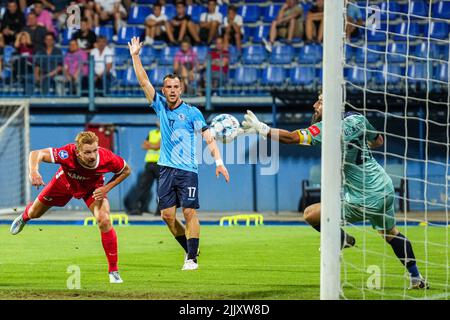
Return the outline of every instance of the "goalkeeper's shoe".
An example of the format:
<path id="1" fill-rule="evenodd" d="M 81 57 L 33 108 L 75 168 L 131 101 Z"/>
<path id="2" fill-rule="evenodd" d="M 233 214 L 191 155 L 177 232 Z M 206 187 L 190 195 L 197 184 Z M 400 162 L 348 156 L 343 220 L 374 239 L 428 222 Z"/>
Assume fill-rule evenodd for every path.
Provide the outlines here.
<path id="1" fill-rule="evenodd" d="M 23 219 L 22 215 L 19 215 L 12 223 L 10 229 L 10 233 L 13 235 L 15 235 L 21 232 L 24 227 L 26 223 Z"/>
<path id="2" fill-rule="evenodd" d="M 183 271 L 188 270 L 194 270 L 198 269 L 198 263 L 193 259 L 187 259 L 184 264 L 182 269 Z"/>
<path id="3" fill-rule="evenodd" d="M 109 272 L 109 275 L 110 283 L 123 283 L 123 280 L 122 280 L 118 271 L 112 271 L 114 272 Z"/>
<path id="4" fill-rule="evenodd" d="M 356 240 L 354 237 L 346 233 L 345 236 L 344 242 L 342 246 L 342 249 L 350 248 L 355 246 Z"/>
<path id="5" fill-rule="evenodd" d="M 416 289 L 429 289 L 429 285 L 426 281 L 425 279 L 420 276 L 418 277 L 411 277 L 410 282 L 409 290 Z"/>

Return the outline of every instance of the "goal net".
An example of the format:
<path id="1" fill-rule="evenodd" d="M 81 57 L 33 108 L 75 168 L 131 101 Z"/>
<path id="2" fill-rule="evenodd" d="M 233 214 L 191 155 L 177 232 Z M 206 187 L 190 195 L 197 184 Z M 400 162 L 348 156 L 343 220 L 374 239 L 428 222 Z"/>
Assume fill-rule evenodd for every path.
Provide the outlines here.
<path id="1" fill-rule="evenodd" d="M 1 174 L 0 185 L 0 214 L 5 213 L 11 213 L 24 206 L 30 199 L 30 189 L 27 165 L 29 149 L 29 107 L 28 102 L 17 100 L 0 101 L 0 170 Z"/>
<path id="2" fill-rule="evenodd" d="M 450 98 L 449 93 L 449 63 L 450 1 L 349 1 L 339 0 L 343 8 L 344 28 L 340 30 L 339 38 L 342 51 L 341 68 L 343 77 L 338 85 L 342 99 L 341 113 L 343 122 L 351 111 L 363 115 L 374 128 L 375 133 L 365 126 L 363 141 L 379 133 L 385 141 L 381 147 L 373 148 L 360 144 L 357 140 L 345 141 L 345 124 L 341 123 L 341 136 L 343 141 L 341 172 L 341 196 L 346 201 L 356 201 L 361 209 L 362 220 L 355 222 L 353 210 L 344 207 L 343 229 L 356 238 L 356 247 L 339 252 L 340 273 L 333 276 L 339 280 L 339 297 L 346 299 L 450 299 L 449 281 L 450 277 L 449 216 L 448 211 Z M 402 264 L 394 252 L 394 244 L 384 241 L 378 229 L 389 228 L 392 224 L 388 215 L 391 207 L 395 209 L 395 224 L 400 233 L 410 240 L 419 272 L 429 283 L 430 289 L 411 290 L 410 272 Z M 391 177 L 395 191 L 393 206 L 388 198 L 392 193 L 387 187 L 377 195 L 373 195 L 375 181 L 370 181 L 372 174 L 366 165 L 372 156 Z M 364 183 L 358 186 L 350 176 L 352 170 L 360 170 Z M 374 209 L 376 198 L 383 198 L 383 210 Z M 329 91 L 332 84 L 324 78 L 324 92 Z M 358 196 L 353 195 L 348 191 L 359 187 Z M 331 58 L 324 57 L 324 70 Z M 325 19 L 335 20 L 325 10 Z M 327 172 L 325 159 L 323 166 L 323 175 Z M 408 251 L 405 243 L 403 252 Z M 323 148 L 328 148 L 324 140 Z"/>

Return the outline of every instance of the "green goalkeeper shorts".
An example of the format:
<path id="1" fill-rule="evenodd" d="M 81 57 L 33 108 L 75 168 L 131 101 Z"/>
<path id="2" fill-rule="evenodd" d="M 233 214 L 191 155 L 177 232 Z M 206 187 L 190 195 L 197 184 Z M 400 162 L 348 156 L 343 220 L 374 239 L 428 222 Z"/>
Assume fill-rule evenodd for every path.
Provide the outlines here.
<path id="1" fill-rule="evenodd" d="M 364 203 L 353 201 L 348 198 L 342 202 L 343 218 L 346 222 L 352 223 L 366 221 L 364 220 L 369 220 L 375 230 L 391 230 L 395 225 L 394 192 L 388 194 L 383 198 L 375 198 L 371 201 L 367 199 Z"/>

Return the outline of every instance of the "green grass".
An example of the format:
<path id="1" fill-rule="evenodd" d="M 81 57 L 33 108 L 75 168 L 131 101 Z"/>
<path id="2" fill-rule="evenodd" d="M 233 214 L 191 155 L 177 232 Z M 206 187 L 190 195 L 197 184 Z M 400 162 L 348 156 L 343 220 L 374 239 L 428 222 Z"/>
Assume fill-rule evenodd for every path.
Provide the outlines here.
<path id="1" fill-rule="evenodd" d="M 111 285 L 108 281 L 106 261 L 100 240 L 99 231 L 94 227 L 29 225 L 17 236 L 9 235 L 8 226 L 2 225 L 0 229 L 0 299 L 230 299 L 319 299 L 320 234 L 308 227 L 267 226 L 261 227 L 227 227 L 203 226 L 201 232 L 199 271 L 181 272 L 184 255 L 178 244 L 164 226 L 141 226 L 115 227 L 119 238 L 119 266 L 124 283 L 119 285 Z M 348 232 L 356 236 L 359 247 L 345 250 L 342 277 L 345 282 L 344 294 L 347 299 L 401 299 L 405 293 L 410 298 L 438 297 L 442 299 L 449 290 L 448 265 L 449 248 L 444 246 L 449 236 L 449 228 L 429 227 L 411 227 L 406 231 L 413 243 L 417 257 L 422 260 L 428 257 L 428 264 L 420 263 L 421 272 L 427 275 L 432 287 L 429 291 L 404 291 L 404 269 L 387 246 L 372 229 L 348 228 Z M 362 290 L 370 274 L 365 271 L 371 265 L 379 266 L 382 273 L 382 288 L 377 290 Z M 67 290 L 67 268 L 71 265 L 78 265 L 81 271 L 81 288 L 77 290 Z M 427 251 L 424 244 L 425 236 L 428 240 Z M 367 254 L 363 255 L 364 244 Z"/>

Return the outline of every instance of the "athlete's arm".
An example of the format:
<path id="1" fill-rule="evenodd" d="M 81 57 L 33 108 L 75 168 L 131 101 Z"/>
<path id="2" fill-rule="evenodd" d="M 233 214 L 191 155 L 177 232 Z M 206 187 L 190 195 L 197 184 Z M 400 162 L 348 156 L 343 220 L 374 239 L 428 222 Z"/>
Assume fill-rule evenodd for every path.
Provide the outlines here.
<path id="1" fill-rule="evenodd" d="M 159 150 L 161 142 L 160 141 L 157 143 L 151 143 L 147 140 L 145 140 L 142 145 L 142 149 L 147 150 Z"/>
<path id="2" fill-rule="evenodd" d="M 150 81 L 139 56 L 140 50 L 144 44 L 140 42 L 138 37 L 134 37 L 131 39 L 131 43 L 128 43 L 129 48 L 132 59 L 133 65 L 137 79 L 139 82 L 143 90 L 148 101 L 152 103 L 156 92 Z"/>
<path id="3" fill-rule="evenodd" d="M 100 200 L 104 199 L 107 193 L 124 180 L 130 175 L 131 171 L 131 170 L 126 163 L 125 165 L 121 172 L 117 174 L 115 174 L 107 184 L 101 187 L 96 189 L 93 193 L 93 196 L 95 200 Z"/>
<path id="4" fill-rule="evenodd" d="M 383 145 L 384 141 L 383 136 L 379 134 L 375 140 L 369 141 L 368 140 L 368 144 L 369 148 L 373 149 L 379 147 Z"/>
<path id="5" fill-rule="evenodd" d="M 280 142 L 280 143 L 287 144 L 299 144 L 300 142 L 300 137 L 299 132 L 298 130 L 294 131 L 291 132 L 286 130 L 273 128 L 270 128 L 270 130 L 268 133 L 267 137 Z"/>
<path id="6" fill-rule="evenodd" d="M 210 129 L 207 129 L 201 133 L 206 142 L 213 158 L 214 158 L 216 165 L 216 175 L 218 178 L 219 174 L 222 174 L 225 178 L 226 182 L 229 182 L 229 175 L 227 170 L 226 167 L 225 167 L 215 140 L 211 133 Z"/>
<path id="7" fill-rule="evenodd" d="M 50 147 L 45 149 L 35 150 L 30 152 L 29 157 L 29 178 L 32 185 L 37 187 L 38 190 L 40 186 L 45 185 L 39 172 L 39 164 L 42 162 L 52 163 L 52 157 Z"/>

